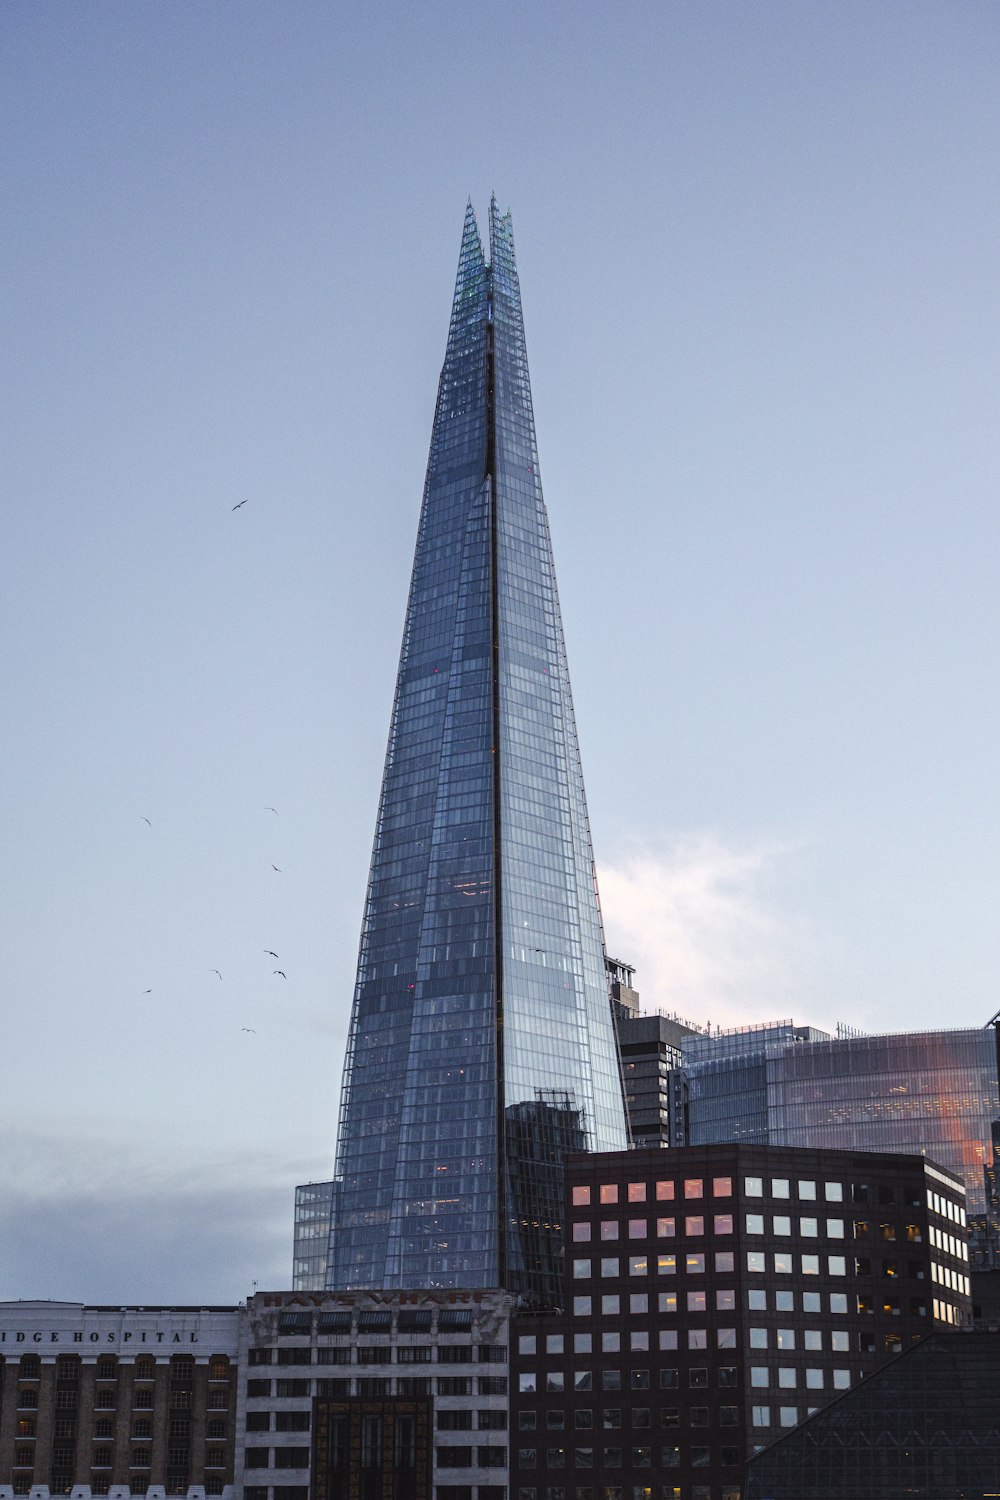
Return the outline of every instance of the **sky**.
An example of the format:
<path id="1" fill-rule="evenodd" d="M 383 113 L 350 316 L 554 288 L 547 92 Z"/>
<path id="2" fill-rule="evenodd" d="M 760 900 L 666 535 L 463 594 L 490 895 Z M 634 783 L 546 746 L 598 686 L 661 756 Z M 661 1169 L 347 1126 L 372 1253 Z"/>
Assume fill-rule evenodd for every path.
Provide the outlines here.
<path id="1" fill-rule="evenodd" d="M 171 0 L 6 0 L 0 8 L 5 386 L 0 543 L 4 970 L 0 1298 L 217 1304 L 290 1283 L 293 1185 L 330 1176 L 364 891 L 427 448 L 466 199 L 484 220 L 491 190 L 513 212 L 538 431 L 609 950 L 634 965 L 643 1005 L 723 1027 L 779 1018 L 873 1031 L 983 1025 L 1000 1005 L 998 742 L 998 317 L 1000 12 L 992 2 L 539 0 L 496 5 Z"/>

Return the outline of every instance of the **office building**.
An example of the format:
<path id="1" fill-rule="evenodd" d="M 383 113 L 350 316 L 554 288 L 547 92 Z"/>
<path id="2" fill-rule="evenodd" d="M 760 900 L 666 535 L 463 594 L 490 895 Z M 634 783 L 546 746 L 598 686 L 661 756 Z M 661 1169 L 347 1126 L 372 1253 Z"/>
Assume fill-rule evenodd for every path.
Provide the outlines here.
<path id="1" fill-rule="evenodd" d="M 683 1039 L 683 1062 L 674 1086 L 682 1099 L 675 1115 L 690 1145 L 727 1141 L 859 1151 L 921 1152 L 963 1177 L 970 1215 L 986 1212 L 984 1169 L 992 1160 L 991 1129 L 1000 1111 L 994 1035 L 990 1028 L 835 1037 L 787 1022 Z"/>
<path id="2" fill-rule="evenodd" d="M 567 1266 L 562 1312 L 515 1314 L 511 1321 L 511 1496 L 524 1500 L 593 1500 L 609 1490 L 664 1500 L 740 1500 L 744 1464 L 750 1455 L 935 1328 L 956 1329 L 968 1322 L 970 1305 L 962 1181 L 918 1156 L 727 1145 L 577 1157 L 567 1165 Z"/>
<path id="3" fill-rule="evenodd" d="M 508 1327 L 512 1300 L 506 1293 L 453 1291 L 303 1295 L 287 1292 L 259 1293 L 248 1300 L 246 1377 L 243 1401 L 245 1435 L 238 1470 L 244 1500 L 508 1500 Z"/>
<path id="4" fill-rule="evenodd" d="M 632 966 L 610 957 L 607 962 L 615 1023 L 621 1061 L 630 1139 L 635 1147 L 666 1146 L 686 1143 L 682 1125 L 679 1134 L 672 1125 L 671 1083 L 682 1060 L 681 1046 L 685 1039 L 699 1034 L 700 1029 L 676 1016 L 660 1012 L 641 1012 Z"/>
<path id="5" fill-rule="evenodd" d="M 936 1331 L 759 1453 L 748 1465 L 745 1500 L 913 1500 L 965 1500 L 996 1495 L 1000 1489 L 1000 1332 L 945 1333 Z"/>
<path id="6" fill-rule="evenodd" d="M 21 1496 L 123 1499 L 132 1495 L 234 1498 L 235 1488 L 239 1351 L 243 1314 L 239 1307 L 168 1307 L 118 1308 L 49 1301 L 0 1303 L 0 1500 Z"/>
<path id="7" fill-rule="evenodd" d="M 491 203 L 488 264 L 471 205 L 466 217 L 444 365 L 440 380 L 374 845 L 342 1092 L 327 1280 L 328 1288 L 505 1288 L 542 1303 L 556 1294 L 561 1243 L 561 1160 L 566 1151 L 622 1149 L 627 1137 L 585 798 L 546 515 L 542 497 L 511 223 Z"/>

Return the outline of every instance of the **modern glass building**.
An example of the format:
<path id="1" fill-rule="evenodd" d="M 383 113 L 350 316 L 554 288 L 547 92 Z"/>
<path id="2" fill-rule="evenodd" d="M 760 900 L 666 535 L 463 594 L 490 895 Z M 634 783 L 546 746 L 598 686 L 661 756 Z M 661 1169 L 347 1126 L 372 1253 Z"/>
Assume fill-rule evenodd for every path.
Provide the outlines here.
<path id="1" fill-rule="evenodd" d="M 502 1287 L 545 1302 L 559 1287 L 561 1160 L 566 1151 L 624 1148 L 626 1127 L 587 814 L 547 521 L 542 496 L 510 215 L 502 216 L 491 202 L 488 263 L 471 206 L 467 210 L 445 359 L 440 380 L 375 838 L 343 1084 L 327 1279 L 329 1289 Z"/>
<path id="2" fill-rule="evenodd" d="M 992 1159 L 991 1127 L 999 1111 L 995 1040 L 990 1028 L 840 1037 L 784 1022 L 716 1036 L 684 1039 L 681 1075 L 686 1096 L 686 1140 L 693 1145 L 736 1140 L 774 1145 L 925 1154 L 964 1177 L 970 1214 L 986 1211 L 984 1171 Z"/>

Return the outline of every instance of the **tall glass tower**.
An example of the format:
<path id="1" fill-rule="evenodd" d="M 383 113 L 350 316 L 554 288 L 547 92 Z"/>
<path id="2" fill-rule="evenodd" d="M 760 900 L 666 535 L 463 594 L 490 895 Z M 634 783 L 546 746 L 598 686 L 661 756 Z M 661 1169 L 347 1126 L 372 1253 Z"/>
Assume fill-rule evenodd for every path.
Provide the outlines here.
<path id="1" fill-rule="evenodd" d="M 569 1150 L 615 1150 L 626 1146 L 626 1127 L 586 806 L 546 514 L 542 498 L 510 215 L 500 216 L 494 198 L 490 210 L 490 260 L 487 264 L 471 204 L 467 209 L 445 359 L 440 379 L 376 830 L 344 1075 L 327 1278 L 328 1288 L 507 1288 L 540 1302 L 554 1298 L 559 1282 L 562 1156 Z"/>

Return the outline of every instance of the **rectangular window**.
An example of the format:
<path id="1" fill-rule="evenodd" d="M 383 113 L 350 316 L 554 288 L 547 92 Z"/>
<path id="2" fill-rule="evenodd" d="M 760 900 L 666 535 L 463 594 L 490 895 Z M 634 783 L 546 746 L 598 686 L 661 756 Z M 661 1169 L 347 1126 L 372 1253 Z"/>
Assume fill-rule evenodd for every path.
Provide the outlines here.
<path id="1" fill-rule="evenodd" d="M 684 1179 L 684 1197 L 687 1199 L 699 1199 L 703 1197 L 703 1179 Z"/>
<path id="2" fill-rule="evenodd" d="M 732 1196 L 733 1188 L 733 1182 L 732 1178 L 728 1176 L 713 1178 L 713 1196 L 718 1197 L 728 1197 Z"/>
<path id="3" fill-rule="evenodd" d="M 605 1184 L 600 1186 L 599 1191 L 599 1200 L 601 1204 L 618 1204 L 618 1184 Z"/>
<path id="4" fill-rule="evenodd" d="M 629 1258 L 629 1274 L 631 1277 L 640 1276 L 647 1276 L 649 1267 L 648 1257 L 644 1255 L 639 1256 L 633 1256 Z"/>
<path id="5" fill-rule="evenodd" d="M 642 1203 L 646 1202 L 646 1185 L 642 1182 L 630 1182 L 627 1186 L 627 1198 L 629 1202 Z"/>
<path id="6" fill-rule="evenodd" d="M 574 1242 L 589 1242 L 591 1239 L 591 1226 L 589 1222 L 583 1221 L 575 1221 L 572 1226 L 572 1238 Z"/>
<path id="7" fill-rule="evenodd" d="M 698 1274 L 704 1274 L 705 1268 L 705 1256 L 702 1252 L 701 1253 L 687 1254 L 685 1258 L 687 1273 L 691 1275 Z"/>
<path id="8" fill-rule="evenodd" d="M 572 1202 L 574 1206 L 589 1206 L 591 1199 L 591 1191 L 589 1186 L 574 1186 L 572 1189 Z"/>
<path id="9" fill-rule="evenodd" d="M 574 1316 L 590 1316 L 592 1311 L 592 1298 L 588 1296 L 575 1296 L 573 1299 L 573 1310 Z"/>
<path id="10" fill-rule="evenodd" d="M 716 1235 L 731 1234 L 733 1233 L 734 1222 L 732 1214 L 716 1214 L 714 1217 L 714 1231 Z"/>
<path id="11" fill-rule="evenodd" d="M 600 1273 L 602 1278 L 616 1277 L 620 1274 L 619 1267 L 619 1260 L 615 1257 L 602 1258 L 600 1262 Z"/>
<path id="12" fill-rule="evenodd" d="M 790 1196 L 790 1181 L 787 1179 L 772 1179 L 771 1184 L 771 1192 L 773 1197 L 777 1199 L 788 1199 Z"/>
<path id="13" fill-rule="evenodd" d="M 689 1236 L 700 1236 L 704 1235 L 704 1216 L 685 1216 L 685 1234 Z"/>
<path id="14" fill-rule="evenodd" d="M 641 1219 L 633 1218 L 628 1221 L 628 1238 L 633 1240 L 636 1239 L 644 1239 L 647 1235 L 648 1227 L 646 1218 Z"/>
<path id="15" fill-rule="evenodd" d="M 656 1219 L 656 1231 L 657 1237 L 663 1238 L 664 1237 L 671 1238 L 675 1236 L 676 1230 L 676 1219 L 673 1217 L 665 1218 Z"/>
<path id="16" fill-rule="evenodd" d="M 744 1177 L 744 1196 L 749 1197 L 763 1197 L 763 1179 L 759 1177 L 748 1177 Z"/>
<path id="17" fill-rule="evenodd" d="M 658 1201 L 672 1201 L 675 1197 L 675 1184 L 671 1181 L 658 1181 L 656 1184 L 656 1191 L 655 1196 Z"/>

